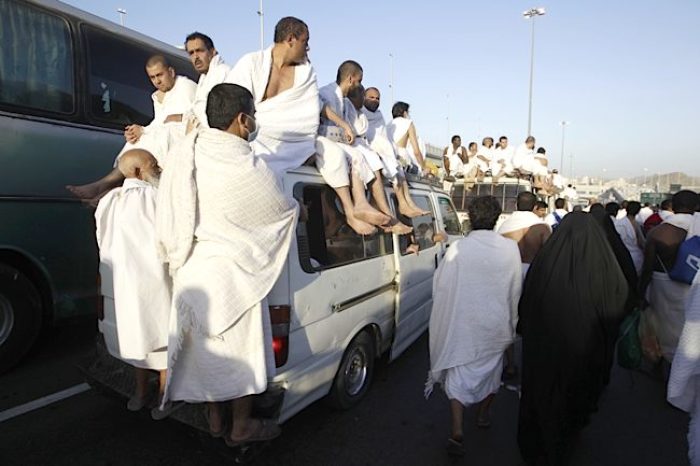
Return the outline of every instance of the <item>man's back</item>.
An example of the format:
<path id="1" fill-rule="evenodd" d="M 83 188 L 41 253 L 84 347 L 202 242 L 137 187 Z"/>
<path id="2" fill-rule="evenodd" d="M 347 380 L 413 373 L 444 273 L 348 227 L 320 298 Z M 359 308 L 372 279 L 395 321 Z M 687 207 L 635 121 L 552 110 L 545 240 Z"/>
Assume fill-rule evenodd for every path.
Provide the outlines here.
<path id="1" fill-rule="evenodd" d="M 664 222 L 651 230 L 647 238 L 647 248 L 653 248 L 654 254 L 659 258 L 654 261 L 654 271 L 665 272 L 664 267 L 668 270 L 672 268 L 675 262 L 679 247 L 686 237 L 687 231 L 683 229 Z M 663 265 L 659 261 L 663 263 Z"/>

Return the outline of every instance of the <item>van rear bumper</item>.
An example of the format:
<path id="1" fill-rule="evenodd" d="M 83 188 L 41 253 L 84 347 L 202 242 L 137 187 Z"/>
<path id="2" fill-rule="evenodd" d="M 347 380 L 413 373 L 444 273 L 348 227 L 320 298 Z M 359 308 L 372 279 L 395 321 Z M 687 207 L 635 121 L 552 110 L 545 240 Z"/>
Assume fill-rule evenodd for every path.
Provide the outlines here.
<path id="1" fill-rule="evenodd" d="M 99 392 L 122 400 L 126 409 L 126 400 L 132 395 L 134 385 L 133 367 L 109 354 L 101 334 L 97 338 L 94 352 L 78 364 L 88 384 Z M 254 397 L 253 416 L 278 420 L 286 393 L 283 382 L 270 382 L 265 392 Z M 183 407 L 174 411 L 169 417 L 204 432 L 209 433 L 208 424 L 204 416 L 203 403 L 192 404 L 186 403 Z"/>

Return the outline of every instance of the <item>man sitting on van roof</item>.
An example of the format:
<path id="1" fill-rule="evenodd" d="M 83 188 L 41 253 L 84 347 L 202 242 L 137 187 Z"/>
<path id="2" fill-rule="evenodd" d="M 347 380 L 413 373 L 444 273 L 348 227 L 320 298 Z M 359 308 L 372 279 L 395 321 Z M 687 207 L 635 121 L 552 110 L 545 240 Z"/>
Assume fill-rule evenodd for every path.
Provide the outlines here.
<path id="1" fill-rule="evenodd" d="M 156 231 L 162 257 L 174 275 L 173 311 L 176 315 L 168 351 L 168 381 L 164 399 L 192 402 L 208 402 L 208 418 L 211 434 L 216 437 L 224 436 L 228 445 L 268 440 L 279 435 L 279 427 L 271 421 L 251 418 L 252 395 L 266 391 L 268 375 L 274 373 L 271 326 L 266 298 L 285 264 L 297 221 L 298 204 L 283 192 L 280 180 L 262 159 L 254 155 L 248 141 L 256 129 L 254 100 L 249 90 L 234 84 L 219 84 L 210 91 L 207 103 L 207 117 L 211 128 L 201 128 L 187 136 L 175 150 L 170 166 L 163 174 L 158 197 Z M 220 403 L 233 400 L 233 421 L 231 433 L 227 434 Z"/>
<path id="2" fill-rule="evenodd" d="M 206 112 L 207 97 L 212 88 L 218 84 L 223 83 L 230 69 L 216 49 L 212 40 L 209 36 L 199 32 L 193 32 L 186 37 L 185 42 L 185 49 L 195 70 L 200 74 L 192 107 L 192 113 L 198 124 L 204 127 L 209 127 Z M 188 127 L 188 133 L 195 123 L 194 120 Z"/>
<path id="3" fill-rule="evenodd" d="M 96 204 L 100 197 L 123 182 L 124 177 L 116 166 L 120 156 L 130 149 L 140 148 L 146 150 L 155 156 L 161 166 L 168 149 L 171 135 L 182 129 L 181 123 L 185 115 L 190 111 L 195 97 L 196 87 L 195 83 L 185 76 L 177 76 L 174 68 L 164 55 L 154 55 L 149 58 L 145 65 L 146 72 L 153 85 L 156 89 L 152 94 L 154 118 L 146 127 L 134 124 L 126 127 L 124 133 L 126 143 L 117 156 L 115 167 L 108 175 L 101 179 L 91 183 L 79 186 L 69 185 L 65 187 L 75 196 L 92 204 Z"/>

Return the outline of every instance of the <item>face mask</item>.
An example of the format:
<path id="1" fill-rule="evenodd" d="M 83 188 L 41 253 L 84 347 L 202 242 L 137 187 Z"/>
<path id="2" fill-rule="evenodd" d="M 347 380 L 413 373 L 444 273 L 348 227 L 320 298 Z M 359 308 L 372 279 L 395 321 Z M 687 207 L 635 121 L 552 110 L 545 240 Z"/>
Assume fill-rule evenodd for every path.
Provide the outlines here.
<path id="1" fill-rule="evenodd" d="M 379 102 L 377 101 L 369 101 L 369 100 L 365 102 L 365 106 L 368 110 L 375 113 L 379 106 Z"/>
<path id="2" fill-rule="evenodd" d="M 256 138 L 258 134 L 259 128 L 258 128 L 256 120 L 248 115 L 245 115 L 252 120 L 254 125 L 254 130 L 250 131 L 248 135 L 247 140 L 249 143 L 254 141 Z"/>

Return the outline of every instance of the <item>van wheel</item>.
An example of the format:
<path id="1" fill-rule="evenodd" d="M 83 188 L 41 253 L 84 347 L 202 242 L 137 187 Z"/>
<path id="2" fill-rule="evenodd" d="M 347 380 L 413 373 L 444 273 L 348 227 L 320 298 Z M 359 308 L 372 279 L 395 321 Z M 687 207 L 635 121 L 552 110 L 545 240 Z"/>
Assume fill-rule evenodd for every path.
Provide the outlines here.
<path id="1" fill-rule="evenodd" d="M 23 357 L 31 347 L 38 335 L 41 327 L 42 317 L 41 299 L 38 291 L 27 277 L 15 268 L 0 264 L 0 373 L 7 371 Z"/>
<path id="2" fill-rule="evenodd" d="M 348 409 L 360 402 L 367 392 L 373 378 L 375 358 L 374 344 L 370 335 L 366 332 L 362 332 L 354 338 L 346 350 L 335 378 L 328 398 L 329 404 L 334 408 L 343 410 Z"/>

